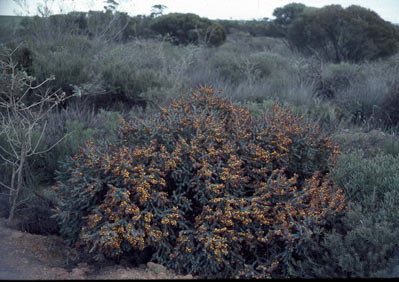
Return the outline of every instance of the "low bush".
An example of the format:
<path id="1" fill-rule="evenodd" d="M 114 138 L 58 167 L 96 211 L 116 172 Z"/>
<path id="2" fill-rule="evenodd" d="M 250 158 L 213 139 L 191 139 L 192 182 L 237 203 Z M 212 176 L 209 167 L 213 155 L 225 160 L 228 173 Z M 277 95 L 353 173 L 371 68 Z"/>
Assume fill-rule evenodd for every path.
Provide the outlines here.
<path id="1" fill-rule="evenodd" d="M 377 114 L 380 118 L 380 119 L 386 126 L 390 127 L 394 127 L 398 125 L 399 125 L 399 110 L 398 112 L 399 106 L 399 80 L 397 81 L 393 81 L 388 83 L 388 92 L 381 105 L 382 111 Z"/>
<path id="2" fill-rule="evenodd" d="M 163 87 L 169 87 L 168 80 L 162 74 L 159 65 L 161 62 L 158 54 L 153 51 L 142 49 L 143 47 L 138 43 L 114 48 L 107 53 L 101 61 L 102 65 L 99 70 L 103 87 L 106 92 L 104 95 L 99 95 L 94 99 L 94 103 L 101 108 L 107 108 L 119 102 L 123 106 L 130 108 L 136 104 L 145 108 L 147 104 L 153 102 L 143 94 L 149 91 Z M 143 60 L 141 56 L 149 56 L 152 60 Z"/>
<path id="3" fill-rule="evenodd" d="M 391 155 L 395 157 L 399 154 L 399 138 L 392 134 L 388 134 L 376 129 L 370 131 L 359 128 L 353 128 L 351 129 L 346 129 L 337 131 L 334 137 L 336 141 L 341 147 L 343 151 L 347 153 L 355 151 L 362 150 L 366 158 L 374 157 L 380 153 Z"/>
<path id="4" fill-rule="evenodd" d="M 78 153 L 78 147 L 83 145 L 91 140 L 105 140 L 112 142 L 115 137 L 116 128 L 119 124 L 118 120 L 122 116 L 118 113 L 101 110 L 97 112 L 87 106 L 76 106 L 71 106 L 58 112 L 52 113 L 48 120 L 46 132 L 44 136 L 43 149 L 44 151 L 53 143 L 65 136 L 65 138 L 52 150 L 40 156 L 33 158 L 31 166 L 31 170 L 37 183 L 54 183 L 54 178 L 56 174 L 56 170 L 60 170 L 60 164 L 68 157 Z"/>
<path id="5" fill-rule="evenodd" d="M 259 52 L 249 56 L 249 60 L 254 64 L 255 64 L 255 68 L 259 71 L 259 78 L 262 79 L 266 78 L 274 73 L 279 73 L 283 72 L 287 73 L 292 72 L 291 63 L 288 59 L 282 56 L 277 53 L 274 53 L 265 51 L 263 52 Z"/>
<path id="6" fill-rule="evenodd" d="M 353 85 L 357 85 L 362 83 L 366 78 L 361 66 L 355 64 L 343 63 L 338 64 L 327 64 L 322 66 L 320 72 L 318 79 L 314 82 L 314 93 L 318 96 L 324 98 L 334 98 L 338 96 L 348 89 Z"/>
<path id="7" fill-rule="evenodd" d="M 379 154 L 370 158 L 365 158 L 363 151 L 356 151 L 350 154 L 341 156 L 336 170 L 334 176 L 336 182 L 340 184 L 343 188 L 348 199 L 354 202 L 359 203 L 370 212 L 375 211 L 380 208 L 384 208 L 383 202 L 391 198 L 386 196 L 398 190 L 399 176 L 397 173 L 399 166 L 399 159 L 391 155 Z"/>
<path id="8" fill-rule="evenodd" d="M 57 177 L 57 183 L 54 187 L 58 200 L 55 216 L 60 224 L 60 232 L 68 242 L 89 252 L 117 258 L 150 252 L 153 260 L 179 272 L 217 278 L 256 277 L 288 277 L 288 263 L 301 248 L 306 234 L 312 237 L 312 231 L 327 229 L 333 220 L 344 213 L 345 201 L 341 190 L 337 189 L 330 179 L 331 166 L 338 152 L 337 147 L 313 124 L 307 123 L 276 105 L 273 110 L 260 118 L 253 118 L 245 108 L 236 106 L 214 93 L 212 89 L 202 87 L 188 98 L 175 101 L 159 113 L 145 119 L 135 119 L 128 122 L 121 120 L 119 140 L 113 144 L 101 144 L 90 142 L 77 155 L 65 162 Z"/>
<path id="9" fill-rule="evenodd" d="M 227 82 L 235 84 L 235 85 L 244 80 L 243 74 L 240 69 L 240 65 L 236 54 L 229 52 L 217 52 L 211 59 L 210 63 L 212 67 L 221 79 Z"/>
<path id="10" fill-rule="evenodd" d="M 8 49 L 13 52 L 12 59 L 17 63 L 16 67 L 20 70 L 26 71 L 28 75 L 32 75 L 33 71 L 32 66 L 33 68 L 33 52 L 30 47 L 26 46 L 26 44 L 24 44 L 20 43 L 19 46 L 16 42 L 12 42 L 8 44 L 7 45 Z"/>
<path id="11" fill-rule="evenodd" d="M 241 83 L 248 83 L 251 92 L 255 87 L 261 84 L 261 88 L 267 88 L 270 92 L 277 93 L 281 93 L 285 86 L 289 84 L 283 77 L 289 77 L 294 74 L 294 70 L 289 59 L 283 57 L 278 54 L 266 51 L 254 53 L 250 55 L 225 48 L 218 51 L 209 59 L 211 67 L 221 79 L 223 81 L 235 87 Z"/>
<path id="12" fill-rule="evenodd" d="M 91 58 L 89 54 L 91 45 L 89 41 L 84 37 L 72 36 L 64 36 L 63 38 L 56 42 L 48 44 L 42 44 L 39 48 L 36 46 L 33 56 L 33 62 L 32 66 L 33 74 L 37 79 L 41 80 L 47 77 L 53 76 L 56 78 L 48 86 L 55 90 L 61 89 L 69 96 L 73 94 L 74 85 L 80 85 L 89 82 L 91 78 L 91 74 L 88 70 L 91 65 Z"/>

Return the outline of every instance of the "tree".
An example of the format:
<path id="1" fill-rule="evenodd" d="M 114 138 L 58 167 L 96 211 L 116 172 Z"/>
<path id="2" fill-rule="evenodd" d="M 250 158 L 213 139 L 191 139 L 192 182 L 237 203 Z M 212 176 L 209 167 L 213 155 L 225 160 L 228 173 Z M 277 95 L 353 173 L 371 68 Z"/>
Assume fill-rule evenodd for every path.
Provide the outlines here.
<path id="1" fill-rule="evenodd" d="M 304 4 L 298 3 L 291 3 L 289 4 L 288 4 L 283 7 L 276 8 L 273 13 L 273 17 L 274 15 L 276 17 L 275 21 L 277 25 L 283 26 L 287 26 L 292 23 L 293 19 L 294 20 L 302 13 L 306 6 Z"/>
<path id="2" fill-rule="evenodd" d="M 154 17 L 152 18 L 163 15 L 163 11 L 168 8 L 167 7 L 167 6 L 160 4 L 156 5 L 153 5 L 151 11 L 150 17 Z"/>
<path id="3" fill-rule="evenodd" d="M 202 18 L 197 15 L 189 13 L 185 14 L 179 13 L 172 13 L 161 16 L 154 19 L 154 23 L 151 25 L 151 29 L 163 36 L 171 36 L 174 44 L 190 44 L 188 43 L 198 44 L 203 43 L 209 46 L 218 46 L 225 42 L 226 37 L 226 33 L 223 27 L 217 23 L 205 18 Z"/>
<path id="4" fill-rule="evenodd" d="M 359 6 L 351 6 L 345 9 L 338 5 L 330 5 L 313 11 L 301 14 L 297 17 L 287 26 L 285 35 L 289 43 L 300 51 L 305 54 L 317 54 L 325 60 L 337 63 L 344 61 L 357 63 L 366 60 L 374 60 L 392 55 L 398 51 L 398 33 L 394 26 L 382 19 L 374 12 Z"/>
<path id="5" fill-rule="evenodd" d="M 113 11 L 111 12 L 115 11 L 119 4 L 117 1 L 113 0 L 106 0 L 104 1 L 106 5 L 104 7 L 105 11 Z"/>
<path id="6" fill-rule="evenodd" d="M 367 43 L 369 48 L 361 50 L 365 57 L 372 59 L 377 59 L 377 58 L 390 56 L 398 51 L 398 46 L 399 34 L 398 30 L 395 26 L 390 23 L 385 21 L 380 17 L 375 12 L 357 5 L 352 5 L 345 9 L 349 14 L 362 28 L 364 40 L 368 37 Z"/>
<path id="7" fill-rule="evenodd" d="M 298 3 L 291 3 L 282 7 L 276 8 L 273 12 L 273 16 L 277 17 L 276 18 L 273 22 L 280 35 L 280 36 L 284 36 L 286 32 L 287 27 L 303 12 L 306 6 L 304 4 Z"/>
<path id="8" fill-rule="evenodd" d="M 8 191 L 10 210 L 8 218 L 8 224 L 12 221 L 17 207 L 21 204 L 20 196 L 24 189 L 26 189 L 24 181 L 24 170 L 30 157 L 44 153 L 50 150 L 63 139 L 59 140 L 47 149 L 43 150 L 39 150 L 46 126 L 46 122 L 41 126 L 44 119 L 51 110 L 66 99 L 65 93 L 59 91 L 51 92 L 47 89 L 46 91 L 42 91 L 42 87 L 53 78 L 49 78 L 40 83 L 34 84 L 35 79 L 22 70 L 18 70 L 17 66 L 12 57 L 15 50 L 0 61 L 0 137 L 5 139 L 6 144 L 0 145 L 0 157 L 11 170 L 11 177 L 7 183 L 0 182 L 0 186 Z M 34 102 L 27 103 L 27 96 L 35 94 L 36 98 Z M 37 127 L 41 127 L 40 133 L 37 135 Z M 36 134 L 38 138 L 34 138 Z"/>

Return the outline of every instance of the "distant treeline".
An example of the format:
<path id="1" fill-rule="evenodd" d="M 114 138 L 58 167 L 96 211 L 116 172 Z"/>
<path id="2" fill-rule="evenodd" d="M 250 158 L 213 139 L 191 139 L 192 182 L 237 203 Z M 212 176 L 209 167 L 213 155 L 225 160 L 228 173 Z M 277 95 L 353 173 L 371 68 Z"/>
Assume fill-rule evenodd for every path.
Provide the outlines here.
<path id="1" fill-rule="evenodd" d="M 64 33 L 87 36 L 91 39 L 100 37 L 104 39 L 119 42 L 126 42 L 135 38 L 163 38 L 175 44 L 202 44 L 208 46 L 219 46 L 225 42 L 227 34 L 234 32 L 241 32 L 254 36 L 260 36 L 277 37 L 285 39 L 289 46 L 306 55 L 317 55 L 324 60 L 336 63 L 343 62 L 358 62 L 386 57 L 398 52 L 399 30 L 398 26 L 384 20 L 371 10 L 355 5 L 345 8 L 338 5 L 331 5 L 320 8 L 308 7 L 302 4 L 292 3 L 275 9 L 273 14 L 275 19 L 252 20 L 248 21 L 230 20 L 210 20 L 194 14 L 171 13 L 164 15 L 154 13 L 148 16 L 141 15 L 130 17 L 127 13 L 108 10 L 104 11 L 72 12 L 65 14 L 52 15 L 48 17 L 24 17 L 14 28 L 16 34 L 24 38 L 31 37 L 45 39 L 51 33 Z M 0 33 L 6 36 L 11 25 L 0 27 Z"/>

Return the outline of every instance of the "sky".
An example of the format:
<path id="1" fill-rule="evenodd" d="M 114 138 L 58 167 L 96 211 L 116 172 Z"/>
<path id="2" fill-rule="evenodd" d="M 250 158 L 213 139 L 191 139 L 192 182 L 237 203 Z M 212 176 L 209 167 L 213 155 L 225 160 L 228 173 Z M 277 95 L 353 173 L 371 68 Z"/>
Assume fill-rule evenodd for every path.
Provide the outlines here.
<path id="1" fill-rule="evenodd" d="M 202 17 L 206 17 L 210 19 L 225 19 L 244 20 L 268 18 L 273 18 L 272 14 L 274 9 L 293 2 L 302 3 L 307 6 L 320 7 L 332 4 L 339 4 L 345 8 L 353 4 L 368 8 L 376 12 L 385 20 L 394 23 L 399 23 L 399 0 L 296 0 L 117 0 L 121 3 L 118 8 L 119 11 L 127 12 L 131 16 L 140 14 L 143 15 L 150 15 L 152 5 L 162 4 L 168 7 L 163 13 L 179 12 L 182 13 L 194 13 Z M 104 0 L 16 0 L 18 1 L 26 1 L 29 7 L 29 15 L 35 15 L 37 5 L 47 1 L 52 11 L 56 12 L 69 12 L 73 10 L 79 11 L 98 10 L 103 10 L 104 4 Z M 23 11 L 15 4 L 15 0 L 0 0 L 0 15 L 13 15 L 18 14 L 27 15 L 28 11 Z"/>

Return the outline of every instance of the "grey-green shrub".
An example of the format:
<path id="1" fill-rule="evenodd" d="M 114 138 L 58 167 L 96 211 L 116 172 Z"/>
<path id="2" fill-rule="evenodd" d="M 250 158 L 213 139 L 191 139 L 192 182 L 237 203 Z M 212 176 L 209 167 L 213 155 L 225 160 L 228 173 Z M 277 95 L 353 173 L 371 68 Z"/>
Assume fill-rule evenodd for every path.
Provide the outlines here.
<path id="1" fill-rule="evenodd" d="M 389 277 L 393 268 L 397 262 L 397 253 L 399 241 L 399 234 L 398 221 L 396 218 L 386 214 L 386 210 L 380 210 L 372 214 L 367 212 L 357 204 L 353 204 L 345 217 L 340 224 L 343 227 L 334 229 L 327 233 L 320 235 L 321 240 L 308 240 L 305 250 L 302 255 L 302 259 L 293 260 L 290 270 L 291 277 L 312 278 L 374 278 Z"/>
<path id="2" fill-rule="evenodd" d="M 374 157 L 380 153 L 391 155 L 395 157 L 399 154 L 399 137 L 393 134 L 384 133 L 383 131 L 374 129 L 375 130 L 370 130 L 359 128 L 352 128 L 350 129 L 346 129 L 340 130 L 335 133 L 335 138 L 337 142 L 341 145 L 342 151 L 347 152 L 351 152 L 361 150 L 366 158 Z"/>
<path id="3" fill-rule="evenodd" d="M 319 234 L 319 240 L 308 240 L 306 250 L 292 264 L 291 272 L 292 276 L 320 278 L 352 278 L 359 277 L 363 278 L 372 277 L 390 276 L 393 267 L 398 258 L 397 253 L 399 246 L 399 188 L 399 158 L 391 155 L 378 154 L 368 159 L 361 150 L 347 154 L 341 155 L 338 160 L 336 169 L 332 177 L 336 183 L 342 187 L 350 203 L 345 217 L 334 225 L 333 229 L 324 234 Z"/>
<path id="4" fill-rule="evenodd" d="M 359 151 L 346 155 L 342 155 L 339 159 L 336 171 L 334 177 L 337 182 L 344 190 L 349 200 L 357 203 L 361 203 L 363 207 L 367 207 L 369 211 L 379 208 L 384 208 L 383 204 L 387 193 L 399 193 L 399 158 L 391 156 L 393 155 L 378 154 L 374 157 L 365 159 L 363 151 Z"/>
<path id="5" fill-rule="evenodd" d="M 105 108 L 108 106 L 119 102 L 128 106 L 139 105 L 145 108 L 148 102 L 152 102 L 148 98 L 143 95 L 147 90 L 159 88 L 163 86 L 168 86 L 168 82 L 162 74 L 159 67 L 160 61 L 159 57 L 155 54 L 155 50 L 150 51 L 146 50 L 140 50 L 145 46 L 141 46 L 140 43 L 135 43 L 124 46 L 120 46 L 113 48 L 108 52 L 104 54 L 100 62 L 101 65 L 99 69 L 103 87 L 106 91 L 106 95 L 99 95 L 94 102 L 100 107 Z M 154 56 L 149 60 L 143 60 L 142 55 L 150 57 Z"/>
<path id="6" fill-rule="evenodd" d="M 35 46 L 33 58 L 33 75 L 40 81 L 51 76 L 55 76 L 55 80 L 50 82 L 49 86 L 56 90 L 60 88 L 69 95 L 71 95 L 73 91 L 73 85 L 80 85 L 87 82 L 91 79 L 89 70 L 91 65 L 90 49 L 91 45 L 84 37 L 72 36 L 67 36 L 62 39 L 66 41 L 55 42 L 54 44 L 48 44 L 44 43 L 39 46 Z"/>

